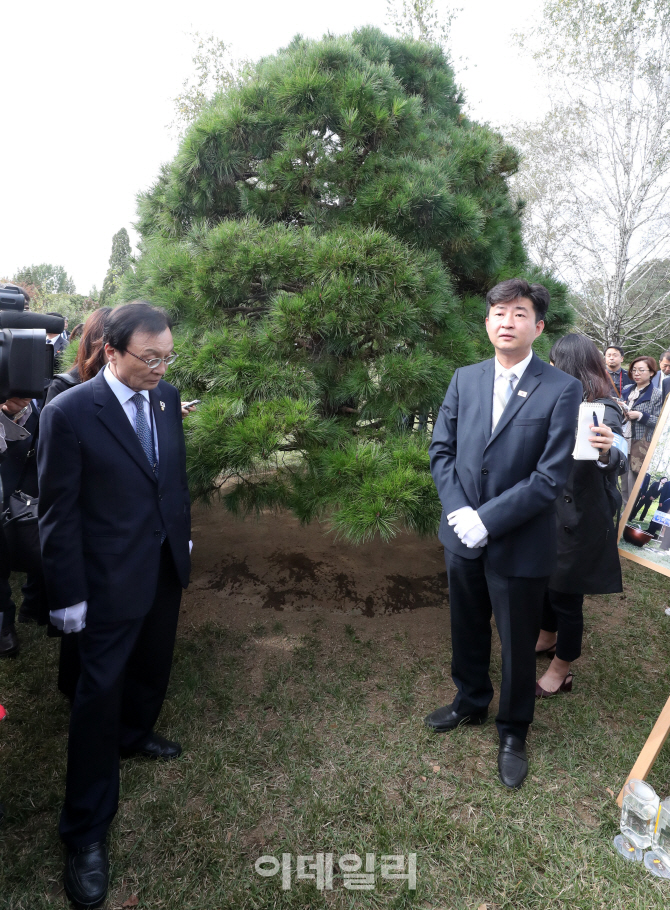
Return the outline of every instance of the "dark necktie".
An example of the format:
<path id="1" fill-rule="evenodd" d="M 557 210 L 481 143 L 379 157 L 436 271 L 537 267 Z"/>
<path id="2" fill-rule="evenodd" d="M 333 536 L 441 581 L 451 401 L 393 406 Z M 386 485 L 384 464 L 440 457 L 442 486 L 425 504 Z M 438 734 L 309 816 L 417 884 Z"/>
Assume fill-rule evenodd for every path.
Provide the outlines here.
<path id="1" fill-rule="evenodd" d="M 155 477 L 158 478 L 158 466 L 156 461 L 153 435 L 152 428 L 147 424 L 144 408 L 144 397 L 139 393 L 135 393 L 130 400 L 133 402 L 136 408 L 136 418 L 135 425 L 137 436 L 151 466 Z M 163 544 L 166 538 L 165 528 L 161 528 L 161 544 Z"/>
<path id="2" fill-rule="evenodd" d="M 136 412 L 135 427 L 138 438 L 155 476 L 158 477 L 158 467 L 156 461 L 153 434 L 151 429 L 147 422 L 144 409 L 144 397 L 138 392 L 133 395 L 131 399 L 136 408 Z"/>

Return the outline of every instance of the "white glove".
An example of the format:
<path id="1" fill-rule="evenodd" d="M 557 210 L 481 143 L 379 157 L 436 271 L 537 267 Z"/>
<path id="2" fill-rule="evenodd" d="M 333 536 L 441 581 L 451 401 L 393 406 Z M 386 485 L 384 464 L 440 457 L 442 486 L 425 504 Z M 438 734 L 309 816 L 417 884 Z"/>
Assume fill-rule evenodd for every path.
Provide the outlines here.
<path id="1" fill-rule="evenodd" d="M 453 527 L 456 534 L 464 545 L 470 548 L 476 548 L 483 547 L 487 544 L 488 538 L 488 532 L 475 510 L 469 507 L 463 507 L 447 515 L 449 525 Z"/>
<path id="2" fill-rule="evenodd" d="M 50 618 L 53 625 L 66 634 L 82 631 L 86 626 L 87 602 L 85 601 L 71 607 L 50 611 Z"/>
<path id="3" fill-rule="evenodd" d="M 193 547 L 193 543 L 191 539 L 189 542 L 189 555 L 191 554 Z"/>

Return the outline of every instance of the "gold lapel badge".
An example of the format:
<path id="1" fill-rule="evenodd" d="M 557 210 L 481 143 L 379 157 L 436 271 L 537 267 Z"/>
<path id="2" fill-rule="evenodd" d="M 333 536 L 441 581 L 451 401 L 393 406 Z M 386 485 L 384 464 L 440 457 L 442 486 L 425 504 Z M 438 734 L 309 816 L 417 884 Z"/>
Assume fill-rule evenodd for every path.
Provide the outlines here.
<path id="1" fill-rule="evenodd" d="M 162 411 L 166 410 L 165 409 L 165 403 L 162 401 L 159 402 L 161 410 Z"/>

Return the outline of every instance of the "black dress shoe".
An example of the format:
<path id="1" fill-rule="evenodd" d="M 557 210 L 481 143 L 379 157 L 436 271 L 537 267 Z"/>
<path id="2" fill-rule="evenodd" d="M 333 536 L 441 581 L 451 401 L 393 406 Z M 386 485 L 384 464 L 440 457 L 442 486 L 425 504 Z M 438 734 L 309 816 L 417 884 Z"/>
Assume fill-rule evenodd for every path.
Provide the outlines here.
<path id="1" fill-rule="evenodd" d="M 528 773 L 528 762 L 526 749 L 524 741 L 513 735 L 508 734 L 501 737 L 498 758 L 498 767 L 500 780 L 507 787 L 511 789 L 517 789 L 521 787 Z"/>
<path id="2" fill-rule="evenodd" d="M 5 657 L 12 657 L 17 655 L 19 651 L 19 643 L 15 628 L 13 625 L 0 630 L 0 658 Z"/>
<path id="3" fill-rule="evenodd" d="M 427 716 L 424 720 L 425 725 L 430 728 L 433 732 L 448 732 L 462 725 L 480 725 L 484 723 L 488 715 L 488 710 L 486 709 L 482 712 L 476 712 L 469 714 L 461 714 L 454 710 L 452 704 L 437 709 Z"/>
<path id="4" fill-rule="evenodd" d="M 77 908 L 95 908 L 102 904 L 107 894 L 109 878 L 109 866 L 106 843 L 95 843 L 79 849 L 68 850 L 64 876 L 64 884 L 67 895 Z"/>
<path id="5" fill-rule="evenodd" d="M 170 741 L 153 732 L 140 746 L 130 749 L 121 749 L 121 756 L 125 758 L 139 756 L 154 759 L 170 760 L 178 757 L 182 751 L 181 745 L 177 742 Z"/>

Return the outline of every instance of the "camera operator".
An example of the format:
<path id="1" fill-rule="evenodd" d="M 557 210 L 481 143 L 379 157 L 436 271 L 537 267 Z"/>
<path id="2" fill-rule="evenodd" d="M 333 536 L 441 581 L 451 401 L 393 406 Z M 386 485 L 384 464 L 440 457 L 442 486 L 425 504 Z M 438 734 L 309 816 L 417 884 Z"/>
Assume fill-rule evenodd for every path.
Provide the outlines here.
<path id="1" fill-rule="evenodd" d="M 31 440 L 31 429 L 26 425 L 32 418 L 36 425 L 36 417 L 33 413 L 30 399 L 10 398 L 0 406 L 0 459 L 2 463 L 0 473 L 3 483 L 7 480 L 9 485 L 5 488 L 7 497 L 15 488 L 11 479 L 12 458 L 13 450 L 17 447 L 24 447 L 27 453 Z M 11 571 L 11 563 L 3 532 L 0 531 L 0 602 L 0 658 L 13 656 L 18 653 L 19 645 L 15 627 L 15 606 L 12 600 L 9 578 Z M 35 484 L 35 496 L 38 491 Z"/>
<path id="2" fill-rule="evenodd" d="M 42 607 L 45 619 L 48 614 L 43 579 L 32 577 L 30 573 L 39 573 L 40 564 L 36 530 L 38 489 L 35 450 L 38 426 L 39 402 L 44 399 L 45 385 L 53 376 L 54 345 L 47 343 L 47 334 L 60 337 L 63 327 L 63 318 L 28 313 L 29 294 L 17 285 L 2 283 L 0 287 L 0 418 L 0 474 L 4 490 L 0 497 L 3 502 L 3 523 L 0 535 L 0 657 L 14 655 L 19 651 L 15 627 L 15 607 L 11 598 L 10 573 L 14 568 L 30 572 L 24 590 L 23 611 Z"/>

